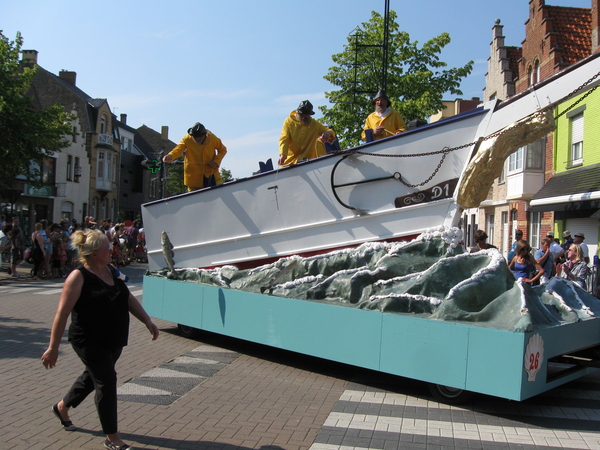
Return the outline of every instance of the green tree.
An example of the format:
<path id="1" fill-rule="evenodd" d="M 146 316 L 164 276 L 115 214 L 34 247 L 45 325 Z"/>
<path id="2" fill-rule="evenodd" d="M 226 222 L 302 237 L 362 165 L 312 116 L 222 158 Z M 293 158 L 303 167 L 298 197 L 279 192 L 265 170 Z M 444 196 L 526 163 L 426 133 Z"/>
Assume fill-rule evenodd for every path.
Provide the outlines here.
<path id="1" fill-rule="evenodd" d="M 187 187 L 183 183 L 184 178 L 183 171 L 183 164 L 167 164 L 165 169 L 167 178 L 166 185 L 167 195 L 170 196 L 179 194 L 187 192 Z"/>
<path id="2" fill-rule="evenodd" d="M 471 73 L 474 61 L 470 61 L 462 67 L 446 69 L 447 63 L 441 61 L 439 55 L 444 47 L 451 41 L 448 33 L 443 33 L 427 42 L 420 47 L 417 41 L 411 42 L 408 33 L 400 30 L 396 21 L 397 15 L 393 10 L 389 12 L 387 83 L 386 92 L 394 108 L 399 111 L 406 122 L 416 118 L 424 119 L 444 108 L 442 98 L 444 94 L 463 95 L 459 88 L 462 79 Z M 333 54 L 332 59 L 336 65 L 330 68 L 324 78 L 341 89 L 324 93 L 333 106 L 322 106 L 323 123 L 334 128 L 339 138 L 342 149 L 358 145 L 365 119 L 373 110 L 372 97 L 381 88 L 383 52 L 381 45 L 384 40 L 384 17 L 373 11 L 371 19 L 356 28 L 355 33 L 347 38 L 343 53 Z"/>
<path id="3" fill-rule="evenodd" d="M 230 170 L 224 169 L 226 168 L 221 167 L 220 169 L 220 173 L 223 183 L 231 181 L 235 180 L 234 179 Z"/>
<path id="4" fill-rule="evenodd" d="M 69 145 L 68 136 L 72 136 L 72 115 L 66 112 L 62 106 L 57 105 L 38 111 L 33 105 L 31 97 L 27 95 L 32 79 L 36 71 L 36 67 L 26 67 L 19 62 L 19 56 L 23 42 L 22 35 L 18 32 L 15 41 L 9 41 L 0 30 L 0 137 L 0 157 L 2 162 L 0 166 L 0 190 L 11 188 L 17 176 L 26 176 L 29 183 L 38 187 L 44 184 L 39 169 L 44 159 Z"/>
<path id="5" fill-rule="evenodd" d="M 183 184 L 184 176 L 183 169 L 183 165 L 176 164 L 167 165 L 167 181 L 166 186 L 168 195 L 174 195 L 182 193 L 187 192 L 187 187 Z M 233 181 L 232 172 L 222 167 L 220 169 L 220 174 L 223 182 Z"/>

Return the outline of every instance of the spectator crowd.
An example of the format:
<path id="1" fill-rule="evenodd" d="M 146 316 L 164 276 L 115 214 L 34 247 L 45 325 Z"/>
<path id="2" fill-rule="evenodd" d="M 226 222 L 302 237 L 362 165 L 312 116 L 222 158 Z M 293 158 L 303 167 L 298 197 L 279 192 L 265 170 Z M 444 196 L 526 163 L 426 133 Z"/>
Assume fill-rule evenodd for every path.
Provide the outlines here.
<path id="1" fill-rule="evenodd" d="M 58 222 L 53 223 L 44 219 L 35 224 L 33 232 L 29 236 L 20 226 L 19 218 L 15 217 L 10 221 L 6 220 L 5 216 L 0 216 L 0 252 L 2 252 L 2 261 L 8 263 L 10 278 L 20 278 L 16 268 L 21 262 L 26 261 L 34 264 L 32 275 L 34 280 L 45 278 L 62 278 L 67 276 L 69 272 L 77 266 L 78 256 L 76 248 L 71 244 L 71 237 L 78 230 L 98 230 L 107 236 L 110 243 L 112 264 L 117 267 L 123 267 L 136 260 L 146 260 L 144 233 L 140 221 L 130 222 L 126 224 L 113 222 L 107 219 L 99 222 L 90 216 L 86 216 L 81 224 L 75 220 L 62 219 Z"/>

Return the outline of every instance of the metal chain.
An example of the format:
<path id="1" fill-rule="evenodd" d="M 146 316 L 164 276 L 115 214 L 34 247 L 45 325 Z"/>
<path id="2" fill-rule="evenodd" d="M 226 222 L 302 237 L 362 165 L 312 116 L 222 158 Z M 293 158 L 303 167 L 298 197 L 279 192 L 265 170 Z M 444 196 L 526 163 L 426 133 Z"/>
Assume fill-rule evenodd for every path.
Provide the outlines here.
<path id="1" fill-rule="evenodd" d="M 440 162 L 430 177 L 422 183 L 413 185 L 406 183 L 401 178 L 402 183 L 409 187 L 419 187 L 424 185 L 433 179 L 441 167 L 447 155 L 451 152 L 475 145 L 482 141 L 498 137 L 507 132 L 510 129 L 508 127 L 481 138 L 476 141 L 451 148 L 445 147 L 440 150 L 416 154 L 379 154 L 366 152 L 359 150 L 340 151 L 339 154 L 359 154 L 367 156 L 390 158 L 404 158 L 430 156 L 443 154 Z M 573 91 L 562 98 L 531 114 L 522 119 L 522 120 L 542 114 L 547 111 L 554 108 L 559 104 L 575 96 L 580 91 L 600 76 L 600 71 L 587 81 Z M 597 85 L 585 94 L 572 105 L 558 115 L 553 118 L 557 119 L 573 108 L 582 101 L 599 87 Z"/>
<path id="2" fill-rule="evenodd" d="M 435 170 L 433 172 L 430 177 L 423 182 L 418 184 L 410 184 L 406 182 L 401 178 L 400 179 L 400 180 L 405 186 L 416 188 L 414 187 L 419 187 L 423 186 L 433 179 L 434 177 L 440 169 L 445 159 L 449 152 L 449 149 L 446 148 L 441 159 Z"/>

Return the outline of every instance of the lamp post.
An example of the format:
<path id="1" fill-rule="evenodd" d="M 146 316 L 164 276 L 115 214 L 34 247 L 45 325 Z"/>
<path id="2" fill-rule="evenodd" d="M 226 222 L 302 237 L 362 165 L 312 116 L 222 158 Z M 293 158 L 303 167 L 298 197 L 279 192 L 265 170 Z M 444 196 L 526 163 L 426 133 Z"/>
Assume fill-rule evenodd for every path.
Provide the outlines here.
<path id="1" fill-rule="evenodd" d="M 158 174 L 160 183 L 161 190 L 160 194 L 160 198 L 165 198 L 165 168 L 162 160 L 163 154 L 162 150 L 158 155 L 158 159 L 154 159 L 150 160 L 145 158 L 141 163 L 141 165 L 151 171 L 152 175 Z"/>

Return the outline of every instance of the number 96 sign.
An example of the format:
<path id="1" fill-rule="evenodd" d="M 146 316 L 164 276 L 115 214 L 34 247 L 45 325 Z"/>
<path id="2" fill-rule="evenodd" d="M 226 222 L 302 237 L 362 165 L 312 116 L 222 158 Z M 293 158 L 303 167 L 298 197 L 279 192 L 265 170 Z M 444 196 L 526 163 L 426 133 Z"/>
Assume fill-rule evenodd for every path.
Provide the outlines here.
<path id="1" fill-rule="evenodd" d="M 544 345 L 542 337 L 537 333 L 530 338 L 525 351 L 524 360 L 524 366 L 528 376 L 528 381 L 535 381 L 536 375 L 543 363 L 544 353 Z"/>

